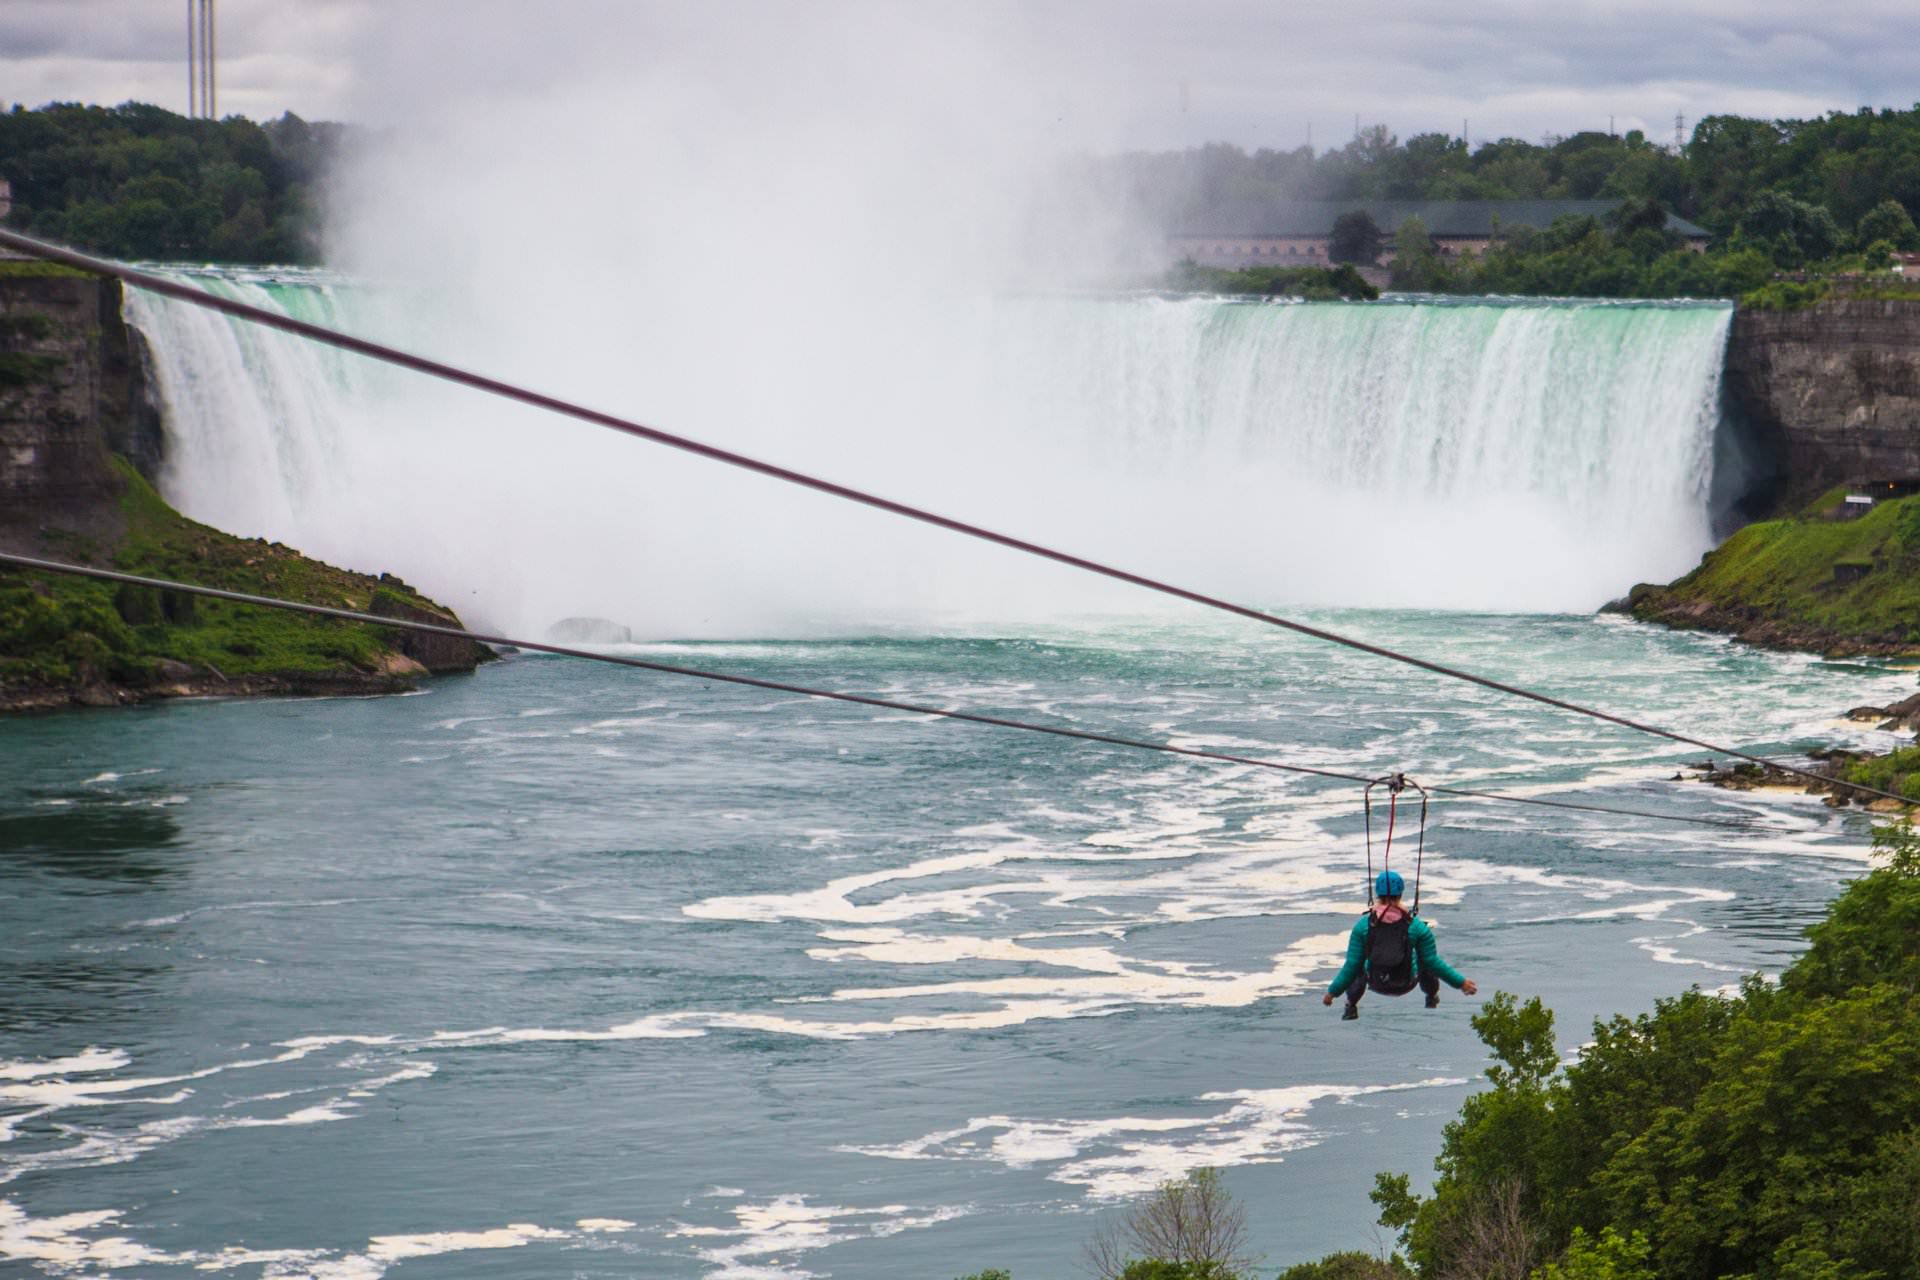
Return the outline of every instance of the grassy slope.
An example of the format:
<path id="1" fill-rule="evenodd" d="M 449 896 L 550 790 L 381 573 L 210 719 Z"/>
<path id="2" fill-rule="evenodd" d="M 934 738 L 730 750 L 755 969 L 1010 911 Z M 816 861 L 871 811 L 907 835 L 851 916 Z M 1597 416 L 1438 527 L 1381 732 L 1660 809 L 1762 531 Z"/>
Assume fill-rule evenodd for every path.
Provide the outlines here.
<path id="1" fill-rule="evenodd" d="M 61 576 L 0 571 L 0 688 L 102 681 L 138 685 L 155 679 L 162 658 L 215 669 L 225 676 L 355 674 L 372 670 L 394 649 L 387 629 Z M 319 564 L 282 545 L 242 539 L 191 521 L 170 508 L 130 465 L 115 459 L 126 486 L 120 503 L 126 532 L 112 551 L 71 535 L 49 535 L 47 549 L 52 558 L 82 559 L 141 574 L 366 611 L 382 591 L 414 605 L 436 607 L 401 585 Z"/>
<path id="2" fill-rule="evenodd" d="M 1703 559 L 1699 568 L 1667 587 L 1637 588 L 1631 602 L 1634 614 L 1650 620 L 1737 629 L 1774 643 L 1791 643 L 1797 633 L 1809 647 L 1870 650 L 1897 648 L 1920 650 L 1920 496 L 1884 502 L 1852 522 L 1799 517 L 1747 525 Z M 1834 581 L 1835 565 L 1866 565 L 1866 576 L 1851 582 Z M 1838 490 L 1815 503 L 1814 510 L 1837 502 Z"/>

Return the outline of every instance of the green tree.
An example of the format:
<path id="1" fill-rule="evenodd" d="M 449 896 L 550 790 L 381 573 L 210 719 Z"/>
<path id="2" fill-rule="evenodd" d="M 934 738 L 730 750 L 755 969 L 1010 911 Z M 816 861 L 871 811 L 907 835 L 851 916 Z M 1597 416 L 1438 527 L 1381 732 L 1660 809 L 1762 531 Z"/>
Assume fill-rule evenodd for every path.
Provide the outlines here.
<path id="1" fill-rule="evenodd" d="M 1909 250 L 1920 246 L 1920 233 L 1908 211 L 1900 202 L 1889 198 L 1878 203 L 1859 220 L 1854 237 L 1855 243 L 1864 247 L 1876 241 L 1887 241 L 1895 249 Z"/>
<path id="2" fill-rule="evenodd" d="M 1785 266 L 1796 266 L 1805 261 L 1817 261 L 1831 256 L 1839 247 L 1841 236 L 1838 226 L 1824 207 L 1809 204 L 1783 192 L 1776 190 L 1762 192 L 1751 199 L 1741 213 L 1737 234 L 1741 238 L 1768 246 L 1778 264 Z"/>
<path id="3" fill-rule="evenodd" d="M 1336 263 L 1370 265 L 1377 261 L 1384 237 L 1371 215 L 1363 210 L 1353 210 L 1341 214 L 1335 219 L 1330 232 L 1328 247 L 1329 260 Z"/>
<path id="4" fill-rule="evenodd" d="M 1622 1237 L 1612 1226 L 1603 1229 L 1597 1239 L 1589 1238 L 1584 1230 L 1576 1227 L 1564 1255 L 1532 1273 L 1536 1280 L 1657 1280 L 1657 1274 L 1649 1264 L 1650 1248 L 1644 1234 L 1636 1231 L 1629 1237 Z"/>
<path id="5" fill-rule="evenodd" d="M 1399 1257 L 1381 1259 L 1360 1251 L 1343 1251 L 1328 1255 L 1316 1261 L 1296 1264 L 1281 1271 L 1276 1280 L 1413 1280 L 1413 1273 Z"/>
<path id="6" fill-rule="evenodd" d="M 1920 1056 L 1920 836 L 1902 823 L 1875 834 L 1884 864 L 1851 884 L 1809 934 L 1810 948 L 1774 984 L 1752 978 L 1733 997 L 1688 992 L 1639 1017 L 1600 1023 L 1575 1063 L 1558 1070 L 1550 1015 L 1538 1003 L 1497 996 L 1474 1022 L 1493 1055 L 1488 1089 L 1469 1098 L 1445 1135 L 1432 1195 L 1414 1199 L 1403 1175 L 1382 1176 L 1375 1188 L 1384 1223 L 1404 1230 L 1410 1257 L 1426 1275 L 1523 1275 L 1538 1267 L 1540 1280 L 1651 1276 L 1920 1279 L 1920 1077 L 1909 1065 Z"/>
<path id="7" fill-rule="evenodd" d="M 121 256 L 254 262 L 318 260 L 318 249 L 309 191 L 350 136 L 341 126 L 313 125 L 288 117 L 269 130 L 237 116 L 220 121 L 189 120 L 156 107 L 134 103 L 108 108 L 68 103 L 0 114 L 0 173 L 12 184 L 14 205 L 7 221 L 29 232 Z"/>
<path id="8" fill-rule="evenodd" d="M 1391 268 L 1391 286 L 1397 290 L 1417 292 L 1444 292 L 1451 283 L 1446 264 L 1437 251 L 1425 223 L 1416 216 L 1410 216 L 1401 223 L 1394 236 L 1394 258 Z"/>

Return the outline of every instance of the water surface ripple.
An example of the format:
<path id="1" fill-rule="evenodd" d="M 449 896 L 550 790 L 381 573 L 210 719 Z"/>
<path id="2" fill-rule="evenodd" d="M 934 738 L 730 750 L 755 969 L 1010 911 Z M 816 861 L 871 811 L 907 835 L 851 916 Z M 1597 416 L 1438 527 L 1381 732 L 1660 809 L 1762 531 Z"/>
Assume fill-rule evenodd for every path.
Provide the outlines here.
<path id="1" fill-rule="evenodd" d="M 1427 1172 L 1440 1132 L 1483 1066 L 1465 1001 L 1370 1003 L 1352 1026 L 1318 1003 L 1361 895 L 1360 813 L 1351 786 L 525 657 L 400 698 L 186 704 L 0 721 L 0 1258 L 21 1274 L 180 1276 L 940 1276 L 1004 1265 L 1026 1280 L 1071 1275 L 1092 1214 L 1202 1164 L 1224 1167 L 1271 1265 L 1368 1242 L 1373 1171 Z M 1737 796 L 1664 781 L 1697 753 L 1281 635 L 1205 620 L 1103 620 L 967 634 L 642 646 L 716 667 L 1361 771 L 1403 768 L 1436 781 L 1765 822 L 1753 835 L 1455 800 L 1436 805 L 1423 897 L 1447 956 L 1485 987 L 1546 996 L 1571 1049 L 1592 1017 L 1784 964 L 1823 901 L 1864 862 L 1864 822 L 1802 798 Z M 1313 621 L 1700 735 L 1782 752 L 1837 737 L 1886 745 L 1889 736 L 1831 723 L 1840 708 L 1910 692 L 1911 673 L 1822 662 L 1590 617 L 1324 612 Z"/>

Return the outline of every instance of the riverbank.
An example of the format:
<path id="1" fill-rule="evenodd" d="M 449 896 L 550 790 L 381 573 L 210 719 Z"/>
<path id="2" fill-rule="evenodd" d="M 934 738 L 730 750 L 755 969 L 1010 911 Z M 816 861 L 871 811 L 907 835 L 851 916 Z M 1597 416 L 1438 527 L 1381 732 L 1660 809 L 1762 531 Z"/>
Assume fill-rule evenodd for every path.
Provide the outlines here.
<path id="1" fill-rule="evenodd" d="M 240 605 L 187 595 L 59 575 L 0 571 L 0 712 L 128 704 L 179 697 L 404 693 L 426 674 L 470 671 L 493 655 L 481 644 Z M 256 594 L 457 626 L 460 619 L 395 578 L 350 572 L 310 559 L 281 544 L 236 537 L 190 520 L 173 510 L 128 462 L 114 457 L 109 464 L 122 487 L 110 521 L 96 511 L 92 533 L 51 527 L 38 533 L 36 555 Z"/>
<path id="2" fill-rule="evenodd" d="M 1833 656 L 1909 656 L 1920 654 L 1920 496 L 1875 503 L 1865 515 L 1848 519 L 1845 489 L 1834 489 L 1795 516 L 1747 525 L 1705 556 L 1697 569 L 1668 585 L 1641 584 L 1609 608 L 1643 620 L 1680 628 L 1720 631 L 1761 647 L 1818 651 Z"/>
<path id="3" fill-rule="evenodd" d="M 151 481 L 163 463 L 166 441 L 143 340 L 123 319 L 121 286 L 113 281 L 35 262 L 0 262 L 0 551 L 460 627 L 458 618 L 387 574 L 376 577 L 327 566 L 280 544 L 236 536 L 189 520 L 164 502 Z M 427 673 L 471 671 L 492 654 L 470 641 L 416 635 L 61 575 L 0 572 L 0 711 L 119 705 L 176 697 L 403 692 Z"/>

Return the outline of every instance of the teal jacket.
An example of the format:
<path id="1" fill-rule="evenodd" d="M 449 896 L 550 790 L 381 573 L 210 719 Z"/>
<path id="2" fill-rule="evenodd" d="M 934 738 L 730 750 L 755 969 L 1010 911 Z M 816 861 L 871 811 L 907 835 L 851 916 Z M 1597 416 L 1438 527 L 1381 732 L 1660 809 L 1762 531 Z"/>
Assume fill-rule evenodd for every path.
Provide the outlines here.
<path id="1" fill-rule="evenodd" d="M 1422 919 L 1416 916 L 1409 927 L 1409 939 L 1414 951 L 1414 973 L 1431 972 L 1455 989 L 1461 988 L 1466 980 L 1439 956 L 1431 927 Z M 1328 989 L 1329 994 L 1343 994 L 1364 966 L 1372 916 L 1370 912 L 1357 921 L 1350 934 L 1345 963 Z"/>

